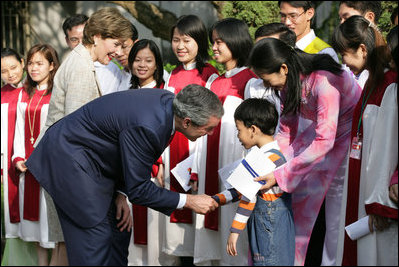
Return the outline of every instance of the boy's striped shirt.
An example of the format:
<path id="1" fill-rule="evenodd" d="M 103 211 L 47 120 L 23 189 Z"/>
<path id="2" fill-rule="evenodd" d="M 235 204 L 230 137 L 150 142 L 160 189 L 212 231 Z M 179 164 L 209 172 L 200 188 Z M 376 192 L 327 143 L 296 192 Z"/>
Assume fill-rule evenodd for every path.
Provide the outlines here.
<path id="1" fill-rule="evenodd" d="M 240 200 L 236 213 L 235 217 L 230 228 L 230 232 L 238 233 L 240 234 L 245 228 L 247 222 L 255 206 L 257 199 L 257 195 L 251 200 L 248 199 L 235 189 L 231 188 L 212 196 L 219 204 L 219 205 L 223 205 Z M 275 168 L 278 168 L 283 165 L 286 161 L 277 144 L 277 141 L 274 141 L 260 148 L 271 161 L 275 164 Z M 268 201 L 274 201 L 280 197 L 284 193 L 277 185 L 267 190 L 261 190 L 257 193 L 263 200 Z"/>

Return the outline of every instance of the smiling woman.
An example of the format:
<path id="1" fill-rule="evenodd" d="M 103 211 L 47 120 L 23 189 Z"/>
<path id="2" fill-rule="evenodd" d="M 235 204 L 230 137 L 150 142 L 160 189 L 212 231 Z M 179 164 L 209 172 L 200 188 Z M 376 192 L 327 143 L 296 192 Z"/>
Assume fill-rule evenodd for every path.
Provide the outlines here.
<path id="1" fill-rule="evenodd" d="M 54 83 L 51 100 L 49 104 L 47 120 L 38 137 L 35 146 L 39 143 L 41 139 L 48 127 L 65 116 L 73 112 L 85 104 L 101 96 L 101 93 L 95 70 L 94 63 L 97 61 L 105 65 L 109 63 L 111 59 L 121 53 L 123 43 L 133 35 L 133 31 L 130 21 L 121 15 L 116 8 L 103 8 L 93 13 L 90 17 L 84 29 L 84 33 L 82 43 L 77 45 L 70 53 L 61 65 L 54 78 Z M 49 227 L 49 237 L 57 236 L 61 241 L 64 237 L 58 237 L 62 232 L 57 216 L 55 216 L 55 221 Z M 118 241 L 119 245 L 122 246 L 129 243 L 130 237 L 130 233 L 124 231 Z M 57 214 L 51 197 L 45 192 L 49 213 Z M 130 216 L 123 216 L 123 220 L 119 221 L 120 226 L 123 228 L 132 223 Z M 123 201 L 119 202 L 122 207 L 124 215 L 130 212 L 124 197 L 122 196 Z M 127 265 L 127 261 L 123 262 L 114 262 L 115 265 Z M 115 200 L 119 200 L 121 195 L 114 194 Z M 123 253 L 127 254 L 127 246 Z M 69 257 L 69 263 L 74 264 Z"/>

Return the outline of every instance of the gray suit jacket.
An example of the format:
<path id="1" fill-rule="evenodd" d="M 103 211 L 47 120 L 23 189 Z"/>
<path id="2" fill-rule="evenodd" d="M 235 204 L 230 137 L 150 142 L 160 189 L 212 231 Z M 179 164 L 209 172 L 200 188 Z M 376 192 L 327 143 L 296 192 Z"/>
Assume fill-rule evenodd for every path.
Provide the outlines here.
<path id="1" fill-rule="evenodd" d="M 54 78 L 54 84 L 51 97 L 47 119 L 45 125 L 36 141 L 35 146 L 39 143 L 45 132 L 50 126 L 60 119 L 76 110 L 85 104 L 101 96 L 100 88 L 96 76 L 94 63 L 87 49 L 81 44 L 80 44 L 73 49 L 59 68 Z"/>

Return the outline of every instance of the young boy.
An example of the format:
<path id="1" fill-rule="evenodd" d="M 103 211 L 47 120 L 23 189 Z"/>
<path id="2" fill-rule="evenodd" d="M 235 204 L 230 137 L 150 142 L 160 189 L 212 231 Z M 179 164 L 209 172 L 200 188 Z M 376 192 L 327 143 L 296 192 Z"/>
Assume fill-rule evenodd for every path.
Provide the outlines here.
<path id="1" fill-rule="evenodd" d="M 255 266 L 268 265 L 293 265 L 295 254 L 295 235 L 293 219 L 293 215 L 291 207 L 291 194 L 284 192 L 276 185 L 267 190 L 261 190 L 251 201 L 241 194 L 236 189 L 231 188 L 211 197 L 221 205 L 240 200 L 238 208 L 230 230 L 230 234 L 227 243 L 227 253 L 233 256 L 237 256 L 236 245 L 239 235 L 244 229 L 248 220 L 248 236 L 253 263 Z M 234 115 L 236 126 L 238 130 L 238 137 L 243 146 L 247 149 L 256 146 L 268 157 L 273 161 L 277 168 L 283 165 L 286 161 L 273 137 L 278 121 L 278 114 L 274 105 L 265 99 L 255 98 L 249 98 L 242 102 L 237 108 Z"/>

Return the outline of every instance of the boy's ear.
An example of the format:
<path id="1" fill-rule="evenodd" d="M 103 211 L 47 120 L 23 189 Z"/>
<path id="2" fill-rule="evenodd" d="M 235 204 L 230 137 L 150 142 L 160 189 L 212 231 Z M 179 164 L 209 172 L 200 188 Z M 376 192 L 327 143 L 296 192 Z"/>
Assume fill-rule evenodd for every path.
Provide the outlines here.
<path id="1" fill-rule="evenodd" d="M 259 130 L 259 128 L 257 126 L 253 125 L 251 125 L 250 130 L 251 134 L 256 134 Z"/>

